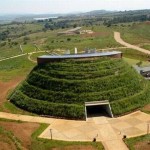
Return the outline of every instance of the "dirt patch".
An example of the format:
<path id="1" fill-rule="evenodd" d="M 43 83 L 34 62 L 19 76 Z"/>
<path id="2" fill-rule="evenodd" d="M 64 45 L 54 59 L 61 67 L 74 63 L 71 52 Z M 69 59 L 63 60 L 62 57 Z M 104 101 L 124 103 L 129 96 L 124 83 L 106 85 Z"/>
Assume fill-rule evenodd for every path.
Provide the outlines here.
<path id="1" fill-rule="evenodd" d="M 150 25 L 150 21 L 146 21 L 145 24 Z"/>
<path id="2" fill-rule="evenodd" d="M 13 132 L 13 133 L 17 138 L 21 140 L 22 144 L 22 146 L 26 148 L 27 150 L 31 144 L 31 136 L 33 132 L 39 128 L 39 124 L 37 123 L 24 123 L 8 122 L 2 122 L 1 120 L 0 125 L 1 126 L 6 130 L 10 130 L 9 131 Z"/>
<path id="3" fill-rule="evenodd" d="M 1 82 L 0 80 L 0 105 L 4 104 L 3 103 L 4 101 L 5 103 L 8 91 L 16 87 L 23 79 L 23 77 L 19 77 L 17 78 L 12 80 L 8 82 Z"/>
<path id="4" fill-rule="evenodd" d="M 134 145 L 135 150 L 150 150 L 150 140 L 148 144 L 148 141 L 143 141 L 145 142 L 140 142 L 136 143 L 135 147 Z"/>
<path id="5" fill-rule="evenodd" d="M 4 135 L 0 135 L 0 150 L 16 150 L 16 146 L 15 145 L 8 137 Z"/>
<path id="6" fill-rule="evenodd" d="M 109 35 L 109 33 L 107 32 L 95 32 L 91 34 L 81 34 L 81 38 L 94 37 L 94 38 L 97 37 L 105 37 Z"/>
<path id="7" fill-rule="evenodd" d="M 51 150 L 96 150 L 96 148 L 91 145 L 87 146 L 81 145 L 77 145 L 73 146 L 68 146 L 61 148 L 54 148 Z"/>
<path id="8" fill-rule="evenodd" d="M 47 38 L 44 38 L 34 41 L 34 43 L 39 45 L 39 44 L 43 45 L 47 40 Z"/>
<path id="9" fill-rule="evenodd" d="M 146 105 L 143 109 L 144 110 L 150 112 L 150 104 Z"/>
<path id="10" fill-rule="evenodd" d="M 0 150 L 16 150 L 15 146 L 14 146 L 12 142 L 11 145 L 9 141 L 9 143 L 1 142 L 0 140 Z"/>

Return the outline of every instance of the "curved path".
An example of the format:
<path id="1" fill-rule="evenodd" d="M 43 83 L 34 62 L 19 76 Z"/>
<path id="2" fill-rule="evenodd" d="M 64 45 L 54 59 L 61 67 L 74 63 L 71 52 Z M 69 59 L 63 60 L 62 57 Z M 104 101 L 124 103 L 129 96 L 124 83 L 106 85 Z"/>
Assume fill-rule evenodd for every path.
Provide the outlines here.
<path id="1" fill-rule="evenodd" d="M 33 60 L 31 57 L 32 54 L 44 52 L 46 51 L 37 51 L 35 52 L 28 53 L 28 59 L 34 63 L 37 63 L 37 61 Z"/>
<path id="2" fill-rule="evenodd" d="M 50 130 L 51 128 L 52 130 L 52 135 L 53 139 L 59 140 L 70 141 L 92 141 L 95 136 L 99 142 L 101 140 L 106 150 L 127 150 L 126 146 L 122 140 L 123 135 L 127 135 L 127 137 L 132 137 L 142 135 L 147 133 L 147 124 L 150 123 L 150 115 L 144 113 L 140 111 L 138 111 L 131 114 L 116 118 L 98 117 L 89 118 L 87 121 L 80 121 L 50 118 L 43 117 L 31 116 L 17 114 L 13 114 L 2 112 L 0 112 L 0 118 L 25 121 L 30 122 L 45 123 L 50 124 L 49 127 L 38 137 L 44 138 L 51 139 Z"/>
<path id="3" fill-rule="evenodd" d="M 6 58 L 0 60 L 0 62 L 3 61 L 15 58 L 20 57 L 26 55 L 27 55 L 27 53 L 23 53 L 25 54 L 22 54 L 10 57 Z"/>
<path id="4" fill-rule="evenodd" d="M 139 51 L 147 54 L 150 54 L 150 51 L 139 47 L 128 43 L 122 40 L 120 36 L 120 33 L 118 32 L 114 32 L 114 39 L 119 43 L 122 45 L 128 47 L 126 48 L 131 48 Z"/>
<path id="5" fill-rule="evenodd" d="M 36 63 L 36 61 L 31 58 L 31 55 L 37 53 L 46 52 L 44 51 L 35 51 L 37 52 L 24 53 L 22 54 L 9 57 L 8 58 L 0 59 L 0 62 L 3 61 L 15 58 L 20 57 L 26 55 L 28 55 L 28 60 L 34 63 Z M 120 49 L 124 49 L 127 47 L 117 47 L 115 48 L 108 48 L 102 49 L 98 49 L 98 51 L 105 50 L 103 51 L 108 50 L 114 50 L 118 48 Z M 83 52 L 84 52 L 84 51 L 83 50 Z"/>

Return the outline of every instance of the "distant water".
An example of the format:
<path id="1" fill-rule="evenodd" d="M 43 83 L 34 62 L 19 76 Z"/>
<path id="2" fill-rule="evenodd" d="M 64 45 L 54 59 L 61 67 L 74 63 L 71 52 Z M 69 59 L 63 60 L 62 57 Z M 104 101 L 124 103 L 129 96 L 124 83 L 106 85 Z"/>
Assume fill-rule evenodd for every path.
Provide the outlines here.
<path id="1" fill-rule="evenodd" d="M 40 18 L 34 18 L 34 20 L 42 20 L 51 19 L 55 19 L 59 17 L 42 17 Z"/>

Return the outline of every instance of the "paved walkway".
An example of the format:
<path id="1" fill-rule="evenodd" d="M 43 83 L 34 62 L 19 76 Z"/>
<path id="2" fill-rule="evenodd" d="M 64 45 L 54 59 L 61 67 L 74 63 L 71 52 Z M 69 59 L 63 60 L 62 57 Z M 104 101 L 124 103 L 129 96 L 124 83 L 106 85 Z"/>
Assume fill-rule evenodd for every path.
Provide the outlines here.
<path id="1" fill-rule="evenodd" d="M 26 55 L 27 55 L 27 53 L 23 53 L 25 54 L 22 54 L 10 57 L 6 58 L 0 60 L 0 62 L 3 61 L 15 58 L 20 57 Z"/>
<path id="2" fill-rule="evenodd" d="M 28 53 L 28 60 L 29 60 L 34 63 L 37 63 L 37 61 L 33 60 L 31 57 L 32 54 L 44 52 L 46 51 L 38 51 L 34 52 Z"/>
<path id="3" fill-rule="evenodd" d="M 122 45 L 128 47 L 126 48 L 131 48 L 139 51 L 147 54 L 150 54 L 150 51 L 139 47 L 134 45 L 132 45 L 126 42 L 121 39 L 120 34 L 119 32 L 114 32 L 114 37 L 116 41 Z"/>
<path id="4" fill-rule="evenodd" d="M 122 140 L 123 135 L 127 135 L 127 137 L 132 137 L 142 135 L 147 133 L 147 124 L 150 123 L 150 115 L 144 113 L 140 111 L 138 111 L 131 114 L 116 118 L 98 117 L 88 118 L 88 120 L 86 121 L 79 121 L 71 120 L 59 119 L 42 117 L 13 114 L 2 112 L 0 112 L 0 118 L 4 118 L 8 119 L 25 121 L 30 122 L 34 122 L 51 124 L 49 126 L 39 137 L 44 138 L 51 139 L 50 130 L 51 128 L 52 130 L 52 135 L 53 139 L 59 140 L 70 141 L 92 141 L 94 137 L 96 137 L 98 141 L 102 141 L 106 150 L 127 150 L 126 146 Z"/>
<path id="5" fill-rule="evenodd" d="M 17 55 L 10 57 L 2 59 L 0 59 L 0 62 L 3 61 L 15 58 L 20 57 L 26 55 L 28 55 L 28 60 L 34 63 L 37 63 L 37 61 L 33 60 L 31 57 L 32 54 L 44 52 L 46 51 L 43 51 L 39 50 L 41 51 L 36 51 L 28 53 L 24 53 L 19 55 Z M 119 48 L 120 49 L 124 49 L 127 47 L 117 47 L 115 48 L 111 48 L 99 49 L 96 51 L 104 51 L 102 50 L 106 51 L 109 50 L 114 50 Z M 58 54 L 56 53 L 55 53 L 56 55 Z M 81 51 L 84 52 L 86 51 Z M 63 51 L 62 49 L 61 51 Z"/>

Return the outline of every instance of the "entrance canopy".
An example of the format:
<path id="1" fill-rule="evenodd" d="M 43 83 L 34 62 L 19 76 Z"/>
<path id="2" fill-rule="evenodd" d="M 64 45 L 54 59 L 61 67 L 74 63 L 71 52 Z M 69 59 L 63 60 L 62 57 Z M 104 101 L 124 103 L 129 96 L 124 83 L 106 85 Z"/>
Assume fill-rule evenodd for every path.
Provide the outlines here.
<path id="1" fill-rule="evenodd" d="M 105 101 L 99 101 L 85 102 L 85 114 L 86 118 L 90 117 L 105 116 L 113 117 L 113 114 L 112 113 L 110 104 L 108 100 L 103 100 Z"/>

